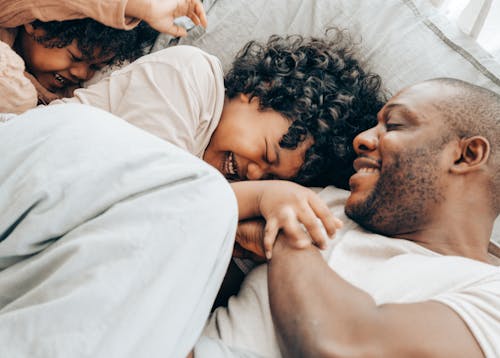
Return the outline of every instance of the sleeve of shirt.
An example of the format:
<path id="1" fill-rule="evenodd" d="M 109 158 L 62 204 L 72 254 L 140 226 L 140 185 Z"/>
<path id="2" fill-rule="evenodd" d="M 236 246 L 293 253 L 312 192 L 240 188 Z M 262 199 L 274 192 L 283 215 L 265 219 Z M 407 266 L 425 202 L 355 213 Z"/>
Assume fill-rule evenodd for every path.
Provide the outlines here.
<path id="1" fill-rule="evenodd" d="M 177 46 L 145 56 L 120 70 L 113 72 L 110 76 L 87 88 L 76 90 L 73 98 L 58 100 L 51 103 L 73 102 L 91 105 L 112 113 L 134 125 L 178 146 L 200 157 L 218 123 L 224 99 L 223 74 L 217 59 L 194 47 L 186 46 Z"/>
<path id="2" fill-rule="evenodd" d="M 36 19 L 43 21 L 59 21 L 89 17 L 109 26 L 122 29 L 128 29 L 132 28 L 138 24 L 139 20 L 125 16 L 125 10 L 128 0 L 67 0 L 63 1 L 59 0 L 12 0 L 4 1 L 2 0 L 0 9 L 0 27 L 14 27 L 34 21 Z"/>
<path id="3" fill-rule="evenodd" d="M 29 79 L 24 76 L 24 62 L 8 45 L 0 41 L 0 95 L 2 99 L 0 102 L 0 112 L 9 113 L 20 113 L 28 109 L 35 107 L 37 103 L 37 91 Z"/>
<path id="4" fill-rule="evenodd" d="M 479 282 L 468 286 L 458 292 L 452 292 L 441 294 L 432 299 L 447 305 L 457 313 L 467 325 L 481 348 L 486 357 L 500 357 L 500 326 L 500 269 L 498 269 L 495 274 L 489 275 Z"/>

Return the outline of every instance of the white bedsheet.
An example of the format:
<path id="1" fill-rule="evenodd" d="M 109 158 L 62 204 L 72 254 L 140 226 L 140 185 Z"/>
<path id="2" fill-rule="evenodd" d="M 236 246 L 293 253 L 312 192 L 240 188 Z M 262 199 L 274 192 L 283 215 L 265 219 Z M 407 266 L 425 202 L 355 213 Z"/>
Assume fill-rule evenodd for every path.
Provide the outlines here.
<path id="1" fill-rule="evenodd" d="M 193 156 L 102 111 L 81 105 L 61 105 L 33 110 L 0 125 L 0 279 L 0 357 L 183 357 L 189 352 L 201 331 L 229 261 L 237 220 L 237 210 L 234 195 L 226 181 L 217 171 Z"/>

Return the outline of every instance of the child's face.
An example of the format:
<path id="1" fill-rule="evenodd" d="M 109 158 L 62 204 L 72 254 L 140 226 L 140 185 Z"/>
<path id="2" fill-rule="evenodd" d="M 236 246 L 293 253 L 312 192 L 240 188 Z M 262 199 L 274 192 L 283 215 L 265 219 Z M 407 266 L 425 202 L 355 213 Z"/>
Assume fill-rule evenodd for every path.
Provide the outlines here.
<path id="1" fill-rule="evenodd" d="M 230 100 L 226 99 L 220 121 L 202 158 L 216 168 L 227 178 L 233 180 L 254 180 L 278 178 L 283 179 L 290 179 L 296 177 L 300 169 L 304 165 L 305 152 L 313 143 L 312 138 L 304 140 L 294 149 L 287 149 L 279 147 L 279 142 L 288 131 L 290 125 L 290 121 L 277 112 L 272 110 L 260 111 L 258 108 L 259 102 L 256 97 L 249 101 L 247 96 L 241 95 Z"/>
<path id="2" fill-rule="evenodd" d="M 56 93 L 62 93 L 68 88 L 80 86 L 81 82 L 88 80 L 94 75 L 95 71 L 105 66 L 113 57 L 113 55 L 104 56 L 99 56 L 100 49 L 96 49 L 91 59 L 84 59 L 81 52 L 78 48 L 76 40 L 67 46 L 62 48 L 48 48 L 34 39 L 43 34 L 44 29 L 35 29 L 29 24 L 24 26 L 24 31 L 20 31 L 22 56 L 26 65 L 26 70 L 36 77 L 40 84 L 50 91 Z"/>

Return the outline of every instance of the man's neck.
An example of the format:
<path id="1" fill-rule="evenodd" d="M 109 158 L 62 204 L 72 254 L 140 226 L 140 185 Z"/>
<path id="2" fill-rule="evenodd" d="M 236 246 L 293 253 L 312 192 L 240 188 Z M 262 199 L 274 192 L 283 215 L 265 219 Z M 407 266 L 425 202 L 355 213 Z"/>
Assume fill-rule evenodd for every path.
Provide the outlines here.
<path id="1" fill-rule="evenodd" d="M 469 213 L 461 212 L 463 213 L 456 213 L 452 216 L 448 216 L 449 220 L 434 220 L 422 229 L 409 233 L 397 235 L 397 237 L 410 240 L 440 254 L 446 255 L 461 256 L 484 262 L 490 262 L 488 248 L 494 221 L 486 212 L 483 216 L 475 211 L 473 216 Z"/>

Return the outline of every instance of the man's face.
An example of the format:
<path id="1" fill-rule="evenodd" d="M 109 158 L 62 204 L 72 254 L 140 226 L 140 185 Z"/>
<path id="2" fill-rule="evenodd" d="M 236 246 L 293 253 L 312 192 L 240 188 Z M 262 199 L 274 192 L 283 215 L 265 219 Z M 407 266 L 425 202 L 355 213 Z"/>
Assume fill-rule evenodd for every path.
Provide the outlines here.
<path id="1" fill-rule="evenodd" d="M 204 154 L 203 159 L 216 168 L 227 178 L 231 180 L 254 180 L 275 178 L 288 179 L 295 177 L 303 164 L 306 150 L 312 145 L 312 139 L 307 139 L 300 143 L 297 148 L 292 150 L 281 148 L 278 143 L 288 131 L 290 125 L 290 121 L 274 110 L 259 111 L 259 103 L 257 97 L 250 100 L 246 95 L 241 95 L 229 100 L 226 100 L 219 124 L 216 129 Z"/>
<path id="2" fill-rule="evenodd" d="M 434 105 L 435 99 L 440 97 L 439 88 L 434 84 L 425 83 L 404 90 L 389 101 L 378 114 L 378 125 L 358 135 L 353 142 L 358 156 L 354 163 L 356 173 L 350 178 L 351 194 L 346 203 L 346 214 L 369 230 L 393 236 L 409 233 L 423 228 L 436 213 L 436 208 L 443 200 L 443 191 L 445 178 L 447 171 L 444 164 L 446 144 L 449 140 L 441 113 Z"/>
<path id="3" fill-rule="evenodd" d="M 94 75 L 95 71 L 107 65 L 114 56 L 110 55 L 104 56 L 99 55 L 100 49 L 95 50 L 92 58 L 88 59 L 84 58 L 81 52 L 78 48 L 76 40 L 67 46 L 60 48 L 53 48 L 47 47 L 43 44 L 36 41 L 34 37 L 39 37 L 44 34 L 44 29 L 35 29 L 29 24 L 25 26 L 25 31 L 21 31 L 22 55 L 25 62 L 27 71 L 37 78 L 41 85 L 48 90 L 55 93 L 64 93 L 67 88 L 75 88 L 80 86 L 81 82 L 88 80 Z"/>

